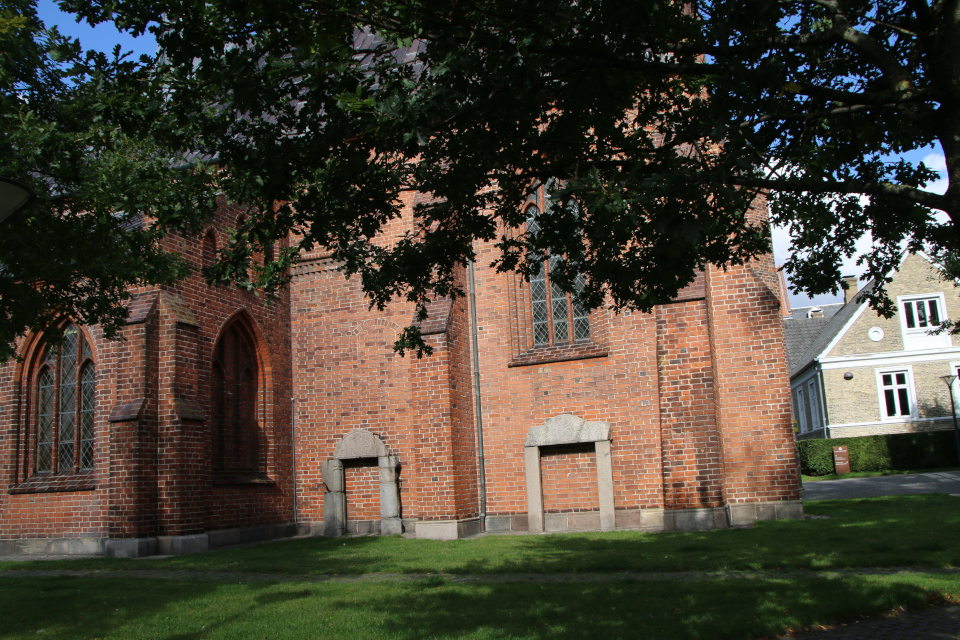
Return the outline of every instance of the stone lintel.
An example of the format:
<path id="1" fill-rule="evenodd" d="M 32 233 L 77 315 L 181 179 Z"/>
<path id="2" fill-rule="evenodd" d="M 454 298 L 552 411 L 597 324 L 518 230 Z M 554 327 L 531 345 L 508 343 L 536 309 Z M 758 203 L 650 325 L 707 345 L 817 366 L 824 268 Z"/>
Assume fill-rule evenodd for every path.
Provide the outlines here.
<path id="1" fill-rule="evenodd" d="M 571 414 L 562 414 L 548 419 L 541 425 L 536 425 L 530 428 L 525 443 L 525 447 L 535 447 L 555 445 L 610 441 L 612 432 L 611 423 L 604 421 L 587 421 Z"/>
<path id="2" fill-rule="evenodd" d="M 341 460 L 350 459 L 377 458 L 389 456 L 389 449 L 378 436 L 366 429 L 354 429 L 344 436 L 338 444 L 334 453 L 334 458 Z"/>

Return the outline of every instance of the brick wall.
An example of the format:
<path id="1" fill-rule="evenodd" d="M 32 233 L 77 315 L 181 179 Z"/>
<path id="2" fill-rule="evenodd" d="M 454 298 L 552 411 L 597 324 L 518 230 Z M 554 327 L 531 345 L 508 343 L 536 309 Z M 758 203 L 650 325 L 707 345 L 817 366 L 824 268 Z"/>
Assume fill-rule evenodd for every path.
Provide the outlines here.
<path id="1" fill-rule="evenodd" d="M 164 246 L 188 259 L 197 271 L 185 281 L 173 287 L 132 289 L 131 316 L 122 342 L 104 341 L 97 327 L 85 327 L 96 361 L 95 467 L 84 489 L 41 493 L 51 486 L 16 493 L 43 479 L 33 475 L 31 460 L 35 445 L 28 437 L 34 419 L 32 354 L 42 342 L 42 336 L 26 336 L 21 342 L 21 354 L 29 357 L 25 368 L 12 363 L 0 368 L 0 447 L 5 491 L 0 494 L 0 538 L 106 536 L 118 538 L 185 534 L 204 530 L 292 521 L 290 404 L 289 307 L 287 294 L 268 299 L 234 288 L 209 288 L 199 274 L 204 255 L 200 241 L 171 235 Z M 238 486 L 214 486 L 210 471 L 210 379 L 213 347 L 226 322 L 241 313 L 256 328 L 262 377 L 258 413 L 267 448 L 264 470 L 271 482 Z M 207 234 L 222 241 L 243 209 L 222 202 Z"/>
<path id="2" fill-rule="evenodd" d="M 799 483 L 793 427 L 788 370 L 783 341 L 778 281 L 771 253 L 741 266 L 707 269 L 706 287 L 715 394 L 716 417 L 723 455 L 723 501 L 728 504 L 795 500 L 799 498 Z M 747 214 L 749 221 L 757 223 L 767 220 L 769 213 L 765 197 L 761 196 L 755 200 Z"/>
<path id="3" fill-rule="evenodd" d="M 714 402 L 712 362 L 705 300 L 668 305 L 657 309 L 657 325 L 661 434 L 663 453 L 663 487 L 665 504 L 670 508 L 699 508 L 720 506 L 722 502 L 723 463 Z"/>
<path id="4" fill-rule="evenodd" d="M 376 460 L 352 462 L 344 465 L 345 484 L 347 497 L 346 506 L 347 521 L 364 520 L 380 520 L 379 473 Z"/>
<path id="5" fill-rule="evenodd" d="M 541 469 L 543 506 L 544 512 L 578 512 L 599 510 L 599 504 L 596 463 L 596 454 L 591 445 L 564 445 L 541 448 Z"/>
<path id="6" fill-rule="evenodd" d="M 211 289 L 196 275 L 176 287 L 140 291 L 125 343 L 106 343 L 91 329 L 98 370 L 96 487 L 65 493 L 0 494 L 0 536 L 108 535 L 115 537 L 186 534 L 206 530 L 293 521 L 293 490 L 301 522 L 322 522 L 324 485 L 319 471 L 346 433 L 359 427 L 374 432 L 400 461 L 400 501 L 403 518 L 431 521 L 471 518 L 480 512 L 476 412 L 480 409 L 484 427 L 488 516 L 527 513 L 523 452 L 528 430 L 563 412 L 612 424 L 611 450 L 615 509 L 716 507 L 726 503 L 796 499 L 797 481 L 777 296 L 770 288 L 772 263 L 768 257 L 744 267 L 708 270 L 674 303 L 647 314 L 594 311 L 589 342 L 533 348 L 527 283 L 489 267 L 497 252 L 491 243 L 479 243 L 476 276 L 480 407 L 475 406 L 473 350 L 469 299 L 436 305 L 426 340 L 435 349 L 431 357 L 398 357 L 391 348 L 399 330 L 414 319 L 411 305 L 397 302 L 382 312 L 370 311 L 357 282 L 345 280 L 326 256 L 312 254 L 296 267 L 288 294 L 264 298 L 238 289 Z M 263 448 L 262 477 L 226 481 L 212 469 L 211 411 L 213 350 L 219 336 L 238 316 L 256 338 L 260 390 L 255 413 Z M 597 510 L 596 454 L 590 449 L 544 449 L 541 464 L 544 505 L 549 512 Z M 2 471 L 9 487 L 19 486 L 18 465 L 31 445 L 23 441 L 28 409 L 18 403 L 23 372 L 14 364 L 0 370 Z M 346 465 L 348 519 L 363 520 L 379 518 L 379 487 L 373 466 Z M 206 235 L 208 261 L 212 239 L 221 242 L 243 209 L 223 204 Z M 205 258 L 202 242 L 173 237 L 169 244 L 199 267 Z M 383 234 L 385 243 L 405 229 L 400 219 Z M 296 470 L 294 466 L 292 399 L 296 408 Z M 467 291 L 467 272 L 456 274 Z"/>
<path id="7" fill-rule="evenodd" d="M 403 517 L 429 521 L 467 517 L 476 513 L 476 466 L 470 378 L 470 353 L 466 303 L 461 299 L 445 318 L 435 318 L 448 329 L 425 337 L 435 351 L 421 360 L 410 354 L 402 358 L 392 350 L 400 329 L 413 321 L 413 307 L 403 303 L 392 304 L 384 312 L 370 311 L 357 281 L 346 281 L 325 256 L 311 255 L 296 270 L 291 284 L 294 379 L 298 410 L 298 500 L 301 522 L 320 522 L 323 518 L 323 494 L 326 488 L 319 473 L 322 462 L 333 457 L 338 442 L 352 429 L 361 428 L 374 432 L 399 459 L 401 469 L 400 500 Z M 403 222 L 398 221 L 385 235 L 398 234 Z M 351 498 L 348 486 L 346 499 L 349 506 Z"/>
<path id="8" fill-rule="evenodd" d="M 718 425 L 723 453 L 725 503 L 763 502 L 798 499 L 799 489 L 786 360 L 782 345 L 779 302 L 778 296 L 767 284 L 756 277 L 751 266 L 709 269 L 707 283 Z"/>

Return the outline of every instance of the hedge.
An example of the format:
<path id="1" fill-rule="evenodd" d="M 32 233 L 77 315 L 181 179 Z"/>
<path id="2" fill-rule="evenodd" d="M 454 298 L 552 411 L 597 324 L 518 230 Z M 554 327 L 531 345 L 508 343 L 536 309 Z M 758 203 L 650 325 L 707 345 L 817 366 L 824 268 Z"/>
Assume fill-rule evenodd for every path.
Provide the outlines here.
<path id="1" fill-rule="evenodd" d="M 950 431 L 883 435 L 848 438 L 805 440 L 797 442 L 802 474 L 813 476 L 834 474 L 833 447 L 848 446 L 851 471 L 907 470 L 957 466 L 958 461 L 954 433 Z"/>

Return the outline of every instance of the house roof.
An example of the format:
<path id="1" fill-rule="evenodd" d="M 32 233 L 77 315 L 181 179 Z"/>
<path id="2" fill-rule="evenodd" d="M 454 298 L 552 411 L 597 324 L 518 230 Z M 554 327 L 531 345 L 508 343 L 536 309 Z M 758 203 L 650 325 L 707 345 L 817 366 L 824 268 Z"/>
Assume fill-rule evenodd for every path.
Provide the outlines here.
<path id="1" fill-rule="evenodd" d="M 804 371 L 825 349 L 844 327 L 862 305 L 866 304 L 864 300 L 865 295 L 875 287 L 875 281 L 869 281 L 852 300 L 838 308 L 831 317 L 827 317 L 825 308 L 823 318 L 792 317 L 784 319 L 784 331 L 790 377 L 792 378 Z M 794 316 L 798 315 L 798 309 L 794 311 Z"/>
<path id="2" fill-rule="evenodd" d="M 802 315 L 784 318 L 783 322 L 785 347 L 789 368 L 792 374 L 809 346 L 813 343 L 830 321 L 829 317 L 808 318 Z"/>

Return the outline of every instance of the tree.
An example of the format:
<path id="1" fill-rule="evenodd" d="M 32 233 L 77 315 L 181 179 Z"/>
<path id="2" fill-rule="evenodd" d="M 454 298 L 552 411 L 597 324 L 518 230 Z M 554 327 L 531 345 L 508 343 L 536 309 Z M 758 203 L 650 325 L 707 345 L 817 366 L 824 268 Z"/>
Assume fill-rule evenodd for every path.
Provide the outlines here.
<path id="1" fill-rule="evenodd" d="M 207 276 L 217 281 L 246 280 L 251 252 L 294 229 L 303 240 L 255 275 L 258 285 L 276 286 L 300 249 L 328 248 L 348 275 L 358 274 L 373 306 L 402 296 L 422 306 L 431 297 L 458 294 L 456 270 L 474 258 L 474 240 L 495 240 L 500 250 L 497 268 L 530 274 L 545 251 L 564 256 L 554 278 L 569 291 L 577 273 L 587 276 L 580 296 L 588 306 L 647 309 L 672 297 L 708 264 L 740 264 L 769 249 L 767 228 L 749 221 L 744 212 L 757 193 L 769 193 L 778 222 L 791 223 L 796 254 L 786 264 L 795 285 L 813 294 L 837 288 L 841 257 L 852 255 L 857 238 L 870 231 L 875 245 L 863 256 L 869 276 L 883 280 L 907 245 L 951 257 L 960 247 L 953 216 L 960 211 L 960 75 L 958 1 L 712 0 L 690 3 L 625 0 L 417 0 L 280 2 L 168 0 L 121 3 L 111 0 L 67 0 L 64 4 L 93 22 L 110 19 L 137 32 L 152 30 L 163 53 L 150 68 L 151 80 L 166 98 L 143 134 L 163 148 L 215 160 L 218 189 L 258 210 Z M 888 156 L 936 143 L 944 150 L 951 185 L 943 196 L 923 190 L 935 172 Z M 400 213 L 400 194 L 411 189 L 432 196 L 416 206 L 414 226 L 400 241 L 384 247 L 377 234 Z M 550 184 L 554 206 L 541 217 L 537 236 L 523 234 L 522 202 L 536 184 Z M 871 301 L 887 314 L 893 309 L 880 286 Z M 413 329 L 398 346 L 420 345 Z"/>
<path id="2" fill-rule="evenodd" d="M 214 203 L 203 165 L 179 167 L 170 162 L 175 152 L 158 145 L 146 123 L 162 102 L 144 91 L 151 79 L 144 64 L 100 53 L 83 54 L 77 42 L 41 25 L 33 1 L 6 2 L 0 13 L 0 176 L 19 180 L 39 195 L 34 205 L 0 228 L 0 363 L 15 354 L 15 338 L 26 330 L 45 331 L 55 339 L 59 323 L 65 316 L 86 324 L 99 324 L 107 337 L 116 337 L 125 320 L 130 287 L 176 281 L 186 273 L 186 264 L 177 256 L 162 250 L 162 235 L 172 230 L 189 229 L 212 210 Z M 163 219 L 164 227 L 143 225 L 144 217 Z"/>

